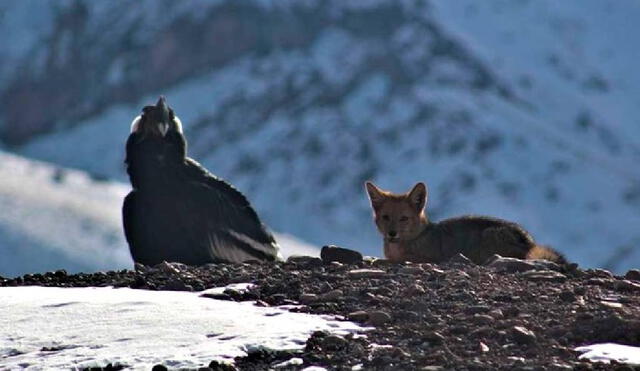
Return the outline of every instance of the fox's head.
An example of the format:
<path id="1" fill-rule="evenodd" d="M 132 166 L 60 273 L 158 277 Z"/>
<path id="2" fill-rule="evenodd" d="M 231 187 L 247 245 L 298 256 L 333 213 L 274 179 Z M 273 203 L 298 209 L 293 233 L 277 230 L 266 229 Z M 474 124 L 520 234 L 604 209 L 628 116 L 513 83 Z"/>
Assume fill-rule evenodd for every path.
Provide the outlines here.
<path id="1" fill-rule="evenodd" d="M 372 207 L 375 222 L 379 231 L 383 236 L 384 240 L 388 242 L 397 242 L 414 239 L 421 233 L 427 222 L 427 218 L 424 209 L 427 197 L 427 190 L 425 184 L 421 182 L 416 184 L 409 192 L 402 194 L 396 194 L 382 190 L 376 186 L 371 182 L 366 182 L 365 185 Z"/>

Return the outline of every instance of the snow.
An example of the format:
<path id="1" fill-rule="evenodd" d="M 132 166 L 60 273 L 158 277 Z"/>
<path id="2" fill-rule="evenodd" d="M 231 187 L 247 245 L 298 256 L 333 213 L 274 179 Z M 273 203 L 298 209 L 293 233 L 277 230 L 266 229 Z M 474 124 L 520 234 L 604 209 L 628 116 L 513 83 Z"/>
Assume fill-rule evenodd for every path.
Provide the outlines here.
<path id="1" fill-rule="evenodd" d="M 612 343 L 602 343 L 579 347 L 574 350 L 583 353 L 578 359 L 587 359 L 593 362 L 611 363 L 609 362 L 614 361 L 621 363 L 636 365 L 640 365 L 640 347 L 631 346 Z"/>
<path id="2" fill-rule="evenodd" d="M 84 172 L 26 159 L 0 151 L 0 235 L 0 275 L 10 276 L 64 269 L 71 273 L 132 268 L 133 264 L 122 229 L 121 214 L 122 201 L 130 189 L 129 185 L 120 182 L 95 180 Z M 318 255 L 318 248 L 291 235 L 275 233 L 275 237 L 281 246 L 284 258 L 292 255 Z"/>
<path id="3" fill-rule="evenodd" d="M 248 302 L 239 303 L 200 297 L 198 293 L 149 291 L 129 289 L 92 288 L 0 287 L 0 313 L 0 356 L 2 368 L 11 369 L 30 367 L 37 369 L 66 369 L 73 367 L 105 366 L 109 363 L 122 363 L 141 370 L 160 363 L 172 368 L 186 367 L 190 368 L 205 367 L 213 359 L 229 359 L 246 354 L 246 350 L 255 347 L 264 347 L 278 350 L 301 349 L 312 332 L 322 330 L 342 335 L 366 330 L 353 323 L 336 320 L 326 316 L 292 313 L 282 309 L 258 307 Z"/>

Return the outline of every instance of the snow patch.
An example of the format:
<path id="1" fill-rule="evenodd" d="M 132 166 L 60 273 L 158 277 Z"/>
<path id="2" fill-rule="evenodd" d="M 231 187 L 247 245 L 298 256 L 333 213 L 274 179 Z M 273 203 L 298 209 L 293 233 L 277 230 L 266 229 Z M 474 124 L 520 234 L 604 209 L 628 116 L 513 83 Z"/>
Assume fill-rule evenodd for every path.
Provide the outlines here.
<path id="1" fill-rule="evenodd" d="M 259 346 L 277 350 L 301 349 L 312 332 L 322 330 L 344 335 L 365 330 L 352 322 L 338 321 L 329 317 L 289 312 L 281 309 L 257 307 L 248 302 L 239 303 L 199 297 L 199 293 L 151 291 L 130 289 L 90 288 L 0 287 L 0 313 L 0 355 L 4 368 L 13 369 L 28 367 L 54 369 L 82 368 L 117 363 L 129 365 L 136 369 L 150 369 L 153 365 L 161 363 L 171 368 L 207 366 L 212 359 L 222 360 L 244 355 L 249 348 Z"/>
<path id="2" fill-rule="evenodd" d="M 627 364 L 640 365 L 640 347 L 631 346 L 612 343 L 603 343 L 599 344 L 595 344 L 579 347 L 574 350 L 583 353 L 578 359 L 587 359 L 593 362 L 599 362 L 608 363 L 614 361 Z"/>

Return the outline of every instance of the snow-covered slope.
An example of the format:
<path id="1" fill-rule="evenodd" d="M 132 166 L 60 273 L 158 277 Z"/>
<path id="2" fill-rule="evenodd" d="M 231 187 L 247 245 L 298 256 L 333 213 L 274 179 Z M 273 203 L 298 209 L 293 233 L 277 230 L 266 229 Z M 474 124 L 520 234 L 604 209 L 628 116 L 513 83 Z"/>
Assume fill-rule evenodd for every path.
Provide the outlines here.
<path id="1" fill-rule="evenodd" d="M 7 143 L 29 142 L 13 148 L 20 154 L 86 170 L 101 177 L 125 180 L 121 161 L 129 124 L 142 107 L 164 94 L 183 121 L 193 157 L 246 192 L 269 225 L 318 244 L 334 243 L 379 256 L 381 246 L 372 224 L 362 184 L 367 178 L 395 191 L 404 191 L 419 179 L 428 182 L 430 193 L 429 207 L 433 220 L 465 213 L 489 214 L 518 221 L 541 243 L 552 245 L 583 265 L 605 267 L 619 271 L 640 265 L 640 124 L 638 53 L 627 36 L 640 34 L 638 2 L 630 1 L 379 1 L 272 2 L 255 0 L 238 4 L 230 1 L 182 5 L 169 17 L 155 24 L 159 12 L 175 2 L 142 2 L 135 8 L 75 1 L 58 12 L 84 21 L 70 43 L 42 43 L 48 36 L 68 33 L 59 14 L 51 22 L 64 31 L 31 35 L 32 48 L 53 62 L 38 65 L 35 58 L 13 56 L 5 71 L 15 68 L 34 72 L 32 85 L 6 72 L 7 83 L 0 89 L 7 98 L 1 120 Z M 83 104 L 66 104 L 21 94 L 38 85 L 58 91 L 54 74 L 65 70 L 73 88 L 64 90 L 65 99 Z M 55 58 L 76 53 L 84 57 L 65 64 Z M 120 27 L 108 27 L 103 15 L 118 17 Z M 7 28 L 30 29 L 28 25 L 10 24 Z"/>
<path id="2" fill-rule="evenodd" d="M 0 152 L 0 275 L 13 276 L 29 273 L 65 269 L 70 272 L 125 269 L 133 265 L 122 230 L 121 213 L 122 200 L 131 187 L 122 183 L 92 179 L 82 171 L 66 169 Z M 286 234 L 275 234 L 285 257 L 293 254 L 318 255 L 317 248 Z"/>
<path id="3" fill-rule="evenodd" d="M 365 330 L 352 322 L 339 321 L 323 316 L 289 312 L 283 309 L 258 307 L 249 302 L 223 301 L 200 297 L 195 293 L 99 288 L 2 287 L 0 291 L 0 359 L 1 369 L 82 369 L 90 367 L 106 367 L 109 363 L 127 365 L 136 370 L 150 370 L 155 364 L 163 364 L 172 369 L 205 367 L 213 360 L 233 361 L 233 357 L 246 355 L 249 349 L 261 347 L 278 350 L 302 348 L 313 331 L 326 331 L 341 334 Z"/>

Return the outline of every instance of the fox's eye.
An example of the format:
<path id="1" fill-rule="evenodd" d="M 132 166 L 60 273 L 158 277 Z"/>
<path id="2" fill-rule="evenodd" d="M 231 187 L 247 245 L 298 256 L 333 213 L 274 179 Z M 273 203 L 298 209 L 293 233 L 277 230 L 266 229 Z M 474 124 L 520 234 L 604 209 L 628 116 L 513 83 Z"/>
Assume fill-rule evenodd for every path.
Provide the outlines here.
<path id="1" fill-rule="evenodd" d="M 406 216 L 401 216 L 399 220 L 402 222 L 404 222 L 408 221 L 408 217 Z"/>
<path id="2" fill-rule="evenodd" d="M 382 220 L 387 221 L 389 220 L 389 216 L 387 215 L 382 215 Z"/>

